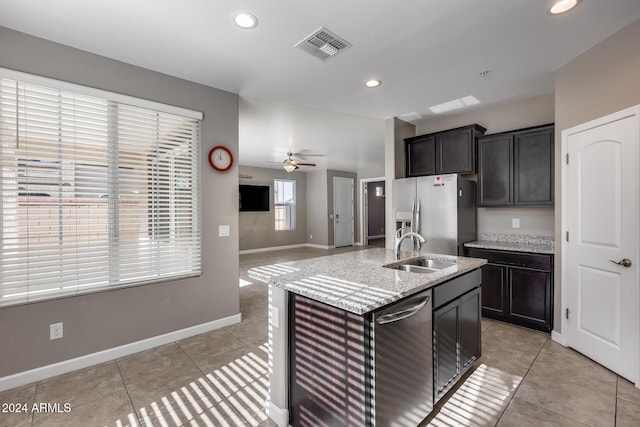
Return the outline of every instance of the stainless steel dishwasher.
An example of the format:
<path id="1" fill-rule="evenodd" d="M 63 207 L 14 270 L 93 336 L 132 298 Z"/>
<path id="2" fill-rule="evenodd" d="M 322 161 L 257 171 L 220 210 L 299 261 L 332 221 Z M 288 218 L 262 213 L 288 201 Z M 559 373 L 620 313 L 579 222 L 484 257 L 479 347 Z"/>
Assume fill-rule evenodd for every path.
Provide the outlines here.
<path id="1" fill-rule="evenodd" d="M 432 343 L 432 310 L 431 289 L 408 297 L 373 314 L 374 377 L 373 382 L 373 418 L 377 427 L 416 427 L 433 409 L 433 366 Z"/>

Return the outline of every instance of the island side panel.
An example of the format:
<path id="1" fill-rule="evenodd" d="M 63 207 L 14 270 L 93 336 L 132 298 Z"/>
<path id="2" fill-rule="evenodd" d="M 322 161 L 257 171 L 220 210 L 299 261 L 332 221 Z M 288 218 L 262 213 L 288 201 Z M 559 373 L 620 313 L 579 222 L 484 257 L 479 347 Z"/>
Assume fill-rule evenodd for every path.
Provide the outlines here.
<path id="1" fill-rule="evenodd" d="M 292 426 L 308 427 L 325 425 L 332 426 L 371 426 L 370 378 L 366 377 L 371 368 L 367 317 L 358 315 L 310 299 L 299 295 L 290 294 L 289 305 L 290 332 L 289 343 L 290 355 L 290 419 Z"/>
<path id="2" fill-rule="evenodd" d="M 269 347 L 269 397 L 266 403 L 267 414 L 271 420 L 275 422 L 278 427 L 287 427 L 289 423 L 289 402 L 288 379 L 289 365 L 288 361 L 289 345 L 288 326 L 289 322 L 288 315 L 288 291 L 269 284 L 268 300 L 269 308 L 269 325 L 268 329 Z"/>

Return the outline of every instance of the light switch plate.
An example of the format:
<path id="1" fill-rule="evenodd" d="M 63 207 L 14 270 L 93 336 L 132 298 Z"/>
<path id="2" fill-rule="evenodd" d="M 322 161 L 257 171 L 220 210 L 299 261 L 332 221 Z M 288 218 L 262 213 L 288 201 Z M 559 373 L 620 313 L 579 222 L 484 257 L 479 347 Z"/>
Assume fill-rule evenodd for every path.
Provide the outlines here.
<path id="1" fill-rule="evenodd" d="M 518 218 L 512 218 L 512 228 L 516 229 L 520 228 L 520 219 Z"/>
<path id="2" fill-rule="evenodd" d="M 230 226 L 228 225 L 219 225 L 219 237 L 226 237 L 230 236 Z"/>
<path id="3" fill-rule="evenodd" d="M 60 323 L 50 324 L 50 340 L 60 339 L 63 338 L 63 324 L 61 321 Z"/>

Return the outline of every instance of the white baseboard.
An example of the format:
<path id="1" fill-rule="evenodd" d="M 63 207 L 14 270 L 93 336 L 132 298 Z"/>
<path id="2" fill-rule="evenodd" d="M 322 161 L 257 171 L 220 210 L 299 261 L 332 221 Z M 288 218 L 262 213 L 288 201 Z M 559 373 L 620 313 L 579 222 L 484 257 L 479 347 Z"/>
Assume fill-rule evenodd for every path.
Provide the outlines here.
<path id="1" fill-rule="evenodd" d="M 562 334 L 554 330 L 551 333 L 551 339 L 556 342 L 566 347 L 567 345 L 563 338 Z"/>
<path id="2" fill-rule="evenodd" d="M 381 239 L 386 237 L 386 235 L 384 234 L 380 235 L 377 235 L 367 236 L 367 239 L 370 240 Z"/>
<path id="3" fill-rule="evenodd" d="M 306 243 L 302 244 L 298 244 L 270 247 L 251 249 L 238 251 L 240 255 L 244 254 L 248 254 L 266 252 L 281 250 L 292 249 L 306 247 L 321 249 L 333 249 L 336 247 L 333 245 L 322 245 L 310 243 Z M 362 242 L 354 242 L 352 246 L 362 246 Z"/>
<path id="4" fill-rule="evenodd" d="M 278 427 L 287 427 L 289 419 L 289 410 L 280 408 L 270 401 L 267 401 L 267 415 L 270 419 L 276 423 Z"/>
<path id="5" fill-rule="evenodd" d="M 280 250 L 299 248 L 308 246 L 310 244 L 302 243 L 304 244 L 282 245 L 284 246 L 269 247 L 252 249 L 244 250 L 239 251 L 239 254 L 247 254 L 265 252 Z"/>
<path id="6" fill-rule="evenodd" d="M 333 249 L 336 247 L 334 246 L 330 246 L 322 245 L 307 243 L 306 246 L 308 247 L 322 249 Z"/>
<path id="7" fill-rule="evenodd" d="M 169 343 L 203 333 L 235 324 L 241 322 L 241 313 L 224 318 L 164 334 L 116 347 L 41 367 L 0 378 L 0 392 L 10 389 L 70 372 L 113 360 Z"/>

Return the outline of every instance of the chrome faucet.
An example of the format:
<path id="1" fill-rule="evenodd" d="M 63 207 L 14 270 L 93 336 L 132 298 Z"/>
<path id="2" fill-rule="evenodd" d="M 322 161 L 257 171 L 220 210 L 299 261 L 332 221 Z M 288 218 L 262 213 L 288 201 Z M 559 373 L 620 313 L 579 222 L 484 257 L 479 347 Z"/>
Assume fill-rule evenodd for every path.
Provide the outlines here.
<path id="1" fill-rule="evenodd" d="M 420 249 L 420 244 L 426 243 L 426 239 L 419 234 L 414 232 L 410 232 L 404 233 L 403 228 L 399 228 L 395 234 L 395 259 L 399 261 L 400 253 L 400 247 L 404 239 L 408 237 L 416 238 L 418 243 L 418 252 Z"/>

